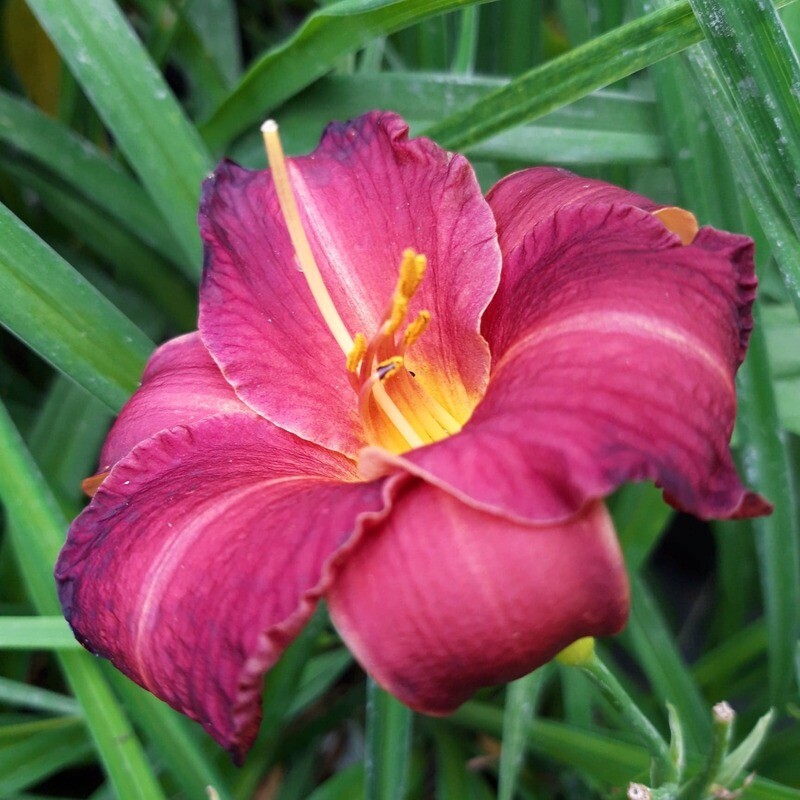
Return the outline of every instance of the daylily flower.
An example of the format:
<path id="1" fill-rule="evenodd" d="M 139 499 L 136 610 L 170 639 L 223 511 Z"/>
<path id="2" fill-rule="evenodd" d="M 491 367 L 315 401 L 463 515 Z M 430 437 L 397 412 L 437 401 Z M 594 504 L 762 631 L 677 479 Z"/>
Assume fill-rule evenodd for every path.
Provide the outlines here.
<path id="1" fill-rule="evenodd" d="M 406 124 L 394 114 L 373 113 L 346 124 L 331 124 L 313 155 L 284 160 L 274 126 L 264 126 L 272 171 L 252 172 L 224 160 L 205 184 L 199 218 L 206 251 L 198 330 L 160 346 L 104 444 L 93 500 L 73 524 L 56 572 L 65 613 L 80 640 L 156 695 L 204 725 L 214 738 L 241 758 L 257 735 L 262 678 L 325 597 L 334 625 L 366 671 L 410 707 L 433 715 L 451 712 L 479 687 L 519 678 L 580 637 L 615 634 L 625 624 L 629 596 L 623 561 L 603 499 L 624 481 L 655 480 L 673 505 L 707 519 L 768 514 L 769 504 L 742 487 L 728 451 L 735 415 L 734 375 L 745 354 L 756 287 L 750 239 L 698 226 L 689 213 L 551 167 L 525 170 L 501 180 L 484 200 L 468 162 L 425 139 L 408 140 Z"/>

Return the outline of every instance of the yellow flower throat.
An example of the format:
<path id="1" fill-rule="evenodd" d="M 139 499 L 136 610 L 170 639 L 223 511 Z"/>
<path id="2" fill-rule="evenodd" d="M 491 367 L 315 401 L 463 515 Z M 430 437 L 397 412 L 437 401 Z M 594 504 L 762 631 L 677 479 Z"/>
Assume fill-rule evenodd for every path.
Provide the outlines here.
<path id="1" fill-rule="evenodd" d="M 426 257 L 408 248 L 402 253 L 397 283 L 377 331 L 370 339 L 362 331 L 351 336 L 332 300 L 315 260 L 299 214 L 276 124 L 271 120 L 264 123 L 261 128 L 278 201 L 300 266 L 316 304 L 328 328 L 344 354 L 344 365 L 356 395 L 360 413 L 369 441 L 399 453 L 436 441 L 459 431 L 462 425 L 444 405 L 425 391 L 406 367 L 406 353 L 424 333 L 431 320 L 430 312 L 422 310 L 400 331 L 408 315 L 409 304 L 423 279 L 427 264 Z"/>

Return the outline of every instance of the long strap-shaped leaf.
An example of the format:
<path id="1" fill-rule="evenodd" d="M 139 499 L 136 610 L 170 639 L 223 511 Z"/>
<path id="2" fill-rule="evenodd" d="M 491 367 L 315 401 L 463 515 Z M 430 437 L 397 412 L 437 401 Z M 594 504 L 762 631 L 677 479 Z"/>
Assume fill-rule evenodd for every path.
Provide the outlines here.
<path id="1" fill-rule="evenodd" d="M 741 439 L 746 455 L 743 462 L 748 479 L 776 504 L 773 516 L 753 521 L 758 537 L 759 564 L 765 605 L 768 642 L 770 693 L 771 704 L 778 705 L 785 700 L 795 682 L 795 659 L 797 642 L 800 637 L 800 524 L 798 520 L 798 507 L 791 476 L 791 467 L 785 443 L 782 439 L 764 334 L 757 316 L 749 356 L 740 373 Z"/>
<path id="2" fill-rule="evenodd" d="M 52 649 L 57 650 L 80 650 L 80 646 L 63 617 L 59 612 L 57 616 L 42 616 L 36 617 L 30 616 L 18 617 L 0 616 L 0 650 L 29 650 L 33 649 L 42 650 Z"/>
<path id="3" fill-rule="evenodd" d="M 132 721 L 146 736 L 148 745 L 156 751 L 182 793 L 186 798 L 203 797 L 207 786 L 214 786 L 221 800 L 226 800 L 230 796 L 213 762 L 206 757 L 195 738 L 197 731 L 195 724 L 131 681 L 107 663 L 101 663 L 101 670 L 127 709 Z M 69 498 L 79 476 L 89 474 L 96 462 L 98 414 L 97 404 L 87 403 L 85 393 L 72 383 L 59 381 L 51 387 L 46 404 L 40 410 L 29 438 L 30 453 L 45 476 L 49 490 L 61 485 L 63 495 Z M 78 645 L 64 620 L 60 618 L 26 618 L 26 627 L 39 632 L 38 640 L 28 635 L 28 649 L 37 649 L 42 646 L 42 636 L 49 630 L 56 634 L 50 645 L 61 649 L 65 639 L 67 649 L 79 649 Z M 5 644 L 5 619 L 0 617 L 0 645 Z M 74 516 L 77 512 L 72 503 L 66 502 L 65 517 Z M 10 626 L 10 634 L 15 635 L 17 644 L 24 640 L 16 626 Z M 66 413 L 68 424 L 60 418 Z"/>
<path id="4" fill-rule="evenodd" d="M 148 338 L 79 274 L 7 209 L 0 204 L 0 322 L 55 367 L 69 376 L 113 410 L 118 410 L 136 387 L 147 357 L 153 346 Z"/>
<path id="5" fill-rule="evenodd" d="M 4 407 L 0 403 L 0 497 L 6 509 L 9 523 L 7 527 L 30 598 L 39 613 L 53 615 L 61 613 L 55 592 L 52 570 L 66 523 Z M 59 652 L 59 660 L 72 691 L 81 704 L 85 717 L 106 771 L 120 800 L 158 800 L 165 797 L 138 740 L 119 705 L 101 675 L 98 664 L 83 652 Z"/>
<path id="6" fill-rule="evenodd" d="M 411 744 L 412 712 L 398 700 L 379 687 L 372 679 L 368 677 L 365 767 L 366 771 L 365 800 L 403 800 L 407 787 Z"/>
<path id="7" fill-rule="evenodd" d="M 751 151 L 780 198 L 786 212 L 794 222 L 796 231 L 800 231 L 800 204 L 797 191 L 800 184 L 800 104 L 797 99 L 800 88 L 800 62 L 783 28 L 774 3 L 769 0 L 690 0 L 707 42 L 706 51 L 716 66 L 716 73 L 724 83 L 741 119 L 743 132 L 747 135 Z"/>
<path id="8" fill-rule="evenodd" d="M 746 455 L 743 459 L 748 479 L 776 504 L 773 516 L 754 521 L 759 541 L 759 560 L 766 611 L 771 702 L 780 703 L 786 696 L 793 680 L 795 643 L 800 633 L 800 579 L 798 575 L 800 529 L 788 455 L 781 437 L 773 381 L 763 329 L 758 323 L 751 339 L 750 352 L 740 372 L 740 441 Z M 754 162 L 752 149 L 743 145 L 757 120 L 751 120 L 747 106 L 753 93 L 777 97 L 783 77 L 764 72 L 748 86 L 725 86 L 722 69 L 715 69 L 707 45 L 693 53 L 691 61 L 701 79 L 696 82 L 717 129 L 730 154 L 738 176 L 752 190 L 748 195 L 759 213 L 759 218 L 773 245 L 773 253 L 789 279 L 800 274 L 800 269 L 789 254 L 800 255 L 796 240 L 791 236 L 778 235 L 782 208 L 772 204 L 789 179 L 767 150 L 765 158 Z M 693 158 L 682 165 L 677 174 L 687 200 L 698 176 L 703 184 L 719 186 L 726 167 L 715 160 Z M 704 193 L 692 198 L 697 214 L 734 230 L 742 225 L 735 202 L 713 208 Z M 670 130 L 677 148 L 692 153 L 709 152 L 712 147 L 699 129 Z M 731 50 L 728 58 L 739 59 L 741 49 L 751 49 L 758 38 L 757 30 L 736 37 L 729 26 L 726 42 L 717 42 L 716 47 Z M 670 82 L 667 68 L 656 73 L 658 88 L 666 87 L 672 103 L 680 86 Z M 694 101 L 683 81 L 682 106 Z M 723 14 L 714 25 L 727 24 Z M 797 304 L 799 294 L 796 289 L 791 294 Z M 704 7 L 701 13 L 710 15 L 712 9 Z M 761 3 L 765 15 L 769 3 Z M 793 110 L 784 108 L 786 114 L 793 115 Z"/>
<path id="9" fill-rule="evenodd" d="M 539 699 L 549 671 L 544 667 L 508 684 L 506 691 L 506 697 L 503 718 L 502 746 L 499 773 L 498 800 L 513 800 L 527 748 L 530 725 L 536 712 Z"/>
<path id="10" fill-rule="evenodd" d="M 200 183 L 211 167 L 210 158 L 194 128 L 187 119 L 163 78 L 113 0 L 84 0 L 64 3 L 60 0 L 26 0 L 53 41 L 143 183 L 184 249 L 186 273 L 197 278 L 200 267 L 200 243 L 196 222 Z"/>
<path id="11" fill-rule="evenodd" d="M 126 228 L 167 258 L 175 258 L 176 244 L 163 219 L 144 190 L 115 161 L 63 124 L 45 114 L 34 106 L 4 91 L 0 91 L 0 139 L 15 155 L 22 154 L 101 208 Z"/>
<path id="12" fill-rule="evenodd" d="M 432 16 L 473 4 L 476 0 L 366 0 L 342 0 L 313 13 L 288 40 L 264 55 L 251 66 L 230 95 L 201 129 L 204 138 L 212 150 L 219 150 L 239 134 L 262 120 L 265 114 L 329 71 L 338 59 L 361 48 L 374 38 L 394 32 Z"/>
<path id="13" fill-rule="evenodd" d="M 425 132 L 444 146 L 455 149 L 463 149 L 507 129 L 539 117 L 682 50 L 702 40 L 703 34 L 693 14 L 688 0 L 681 0 L 599 37 L 522 75 L 478 102 L 447 118 Z M 782 0 L 781 5 L 786 5 L 794 0 Z"/>
<path id="14" fill-rule="evenodd" d="M 603 91 L 591 95 L 532 124 L 493 137 L 467 150 L 475 158 L 519 159 L 533 163 L 572 164 L 663 161 L 666 154 L 665 140 L 658 126 L 653 101 L 636 95 L 615 91 Z M 493 78 L 459 77 L 456 83 L 448 73 L 385 73 L 327 76 L 280 108 L 280 122 L 283 141 L 290 152 L 307 152 L 316 146 L 320 132 L 330 119 L 355 117 L 371 109 L 383 107 L 391 97 L 391 108 L 406 119 L 415 133 L 505 84 L 505 80 Z M 263 162 L 263 143 L 258 135 L 247 139 L 246 164 Z"/>

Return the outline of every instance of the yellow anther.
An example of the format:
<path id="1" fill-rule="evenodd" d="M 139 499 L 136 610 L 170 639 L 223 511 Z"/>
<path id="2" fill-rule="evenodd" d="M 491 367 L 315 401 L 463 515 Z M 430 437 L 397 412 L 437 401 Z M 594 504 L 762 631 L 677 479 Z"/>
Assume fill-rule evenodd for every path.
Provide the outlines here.
<path id="1" fill-rule="evenodd" d="M 416 318 L 406 327 L 403 338 L 404 347 L 409 348 L 417 341 L 427 328 L 431 319 L 430 311 L 424 310 L 419 312 Z"/>
<path id="2" fill-rule="evenodd" d="M 392 297 L 392 307 L 383 327 L 384 334 L 393 335 L 399 328 L 407 314 L 409 302 L 417 290 L 423 278 L 427 265 L 426 257 L 409 248 L 404 250 L 400 266 L 397 284 Z"/>
<path id="3" fill-rule="evenodd" d="M 395 293 L 397 295 L 401 295 L 409 299 L 413 296 L 420 284 L 427 266 L 427 257 L 421 254 L 417 254 L 414 250 L 409 248 L 404 251 L 399 273 L 399 277 Z"/>
<path id="4" fill-rule="evenodd" d="M 408 311 L 408 298 L 399 294 L 394 294 L 392 302 L 392 307 L 389 318 L 386 321 L 384 328 L 386 334 L 393 334 L 398 330 L 404 319 Z"/>
<path id="5" fill-rule="evenodd" d="M 347 356 L 346 366 L 348 371 L 355 373 L 367 350 L 367 341 L 365 335 L 359 332 L 355 334 L 353 346 Z"/>
<path id="6" fill-rule="evenodd" d="M 404 364 L 404 360 L 402 356 L 394 356 L 379 363 L 376 368 L 376 374 L 380 381 L 386 381 L 397 373 Z"/>

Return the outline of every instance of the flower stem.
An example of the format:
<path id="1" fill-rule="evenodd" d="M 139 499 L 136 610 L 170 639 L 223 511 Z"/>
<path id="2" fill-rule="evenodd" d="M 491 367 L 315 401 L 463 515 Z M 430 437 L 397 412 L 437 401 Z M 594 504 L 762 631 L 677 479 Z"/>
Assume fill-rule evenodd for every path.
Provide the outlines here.
<path id="1" fill-rule="evenodd" d="M 735 715 L 732 709 L 725 701 L 714 706 L 712 714 L 713 720 L 713 736 L 710 750 L 700 773 L 692 779 L 678 796 L 680 800 L 700 800 L 708 794 L 709 787 L 715 782 L 730 745 Z"/>
<path id="2" fill-rule="evenodd" d="M 383 690 L 370 678 L 367 687 L 366 764 L 366 800 L 400 800 L 404 797 L 407 781 L 411 739 L 412 711 Z"/>
<path id="3" fill-rule="evenodd" d="M 670 757 L 669 747 L 662 736 L 634 702 L 630 696 L 602 661 L 593 653 L 589 658 L 577 665 L 593 682 L 612 706 L 636 733 L 647 748 L 653 758 L 652 781 L 655 786 L 675 781 L 677 777 L 675 768 Z"/>

